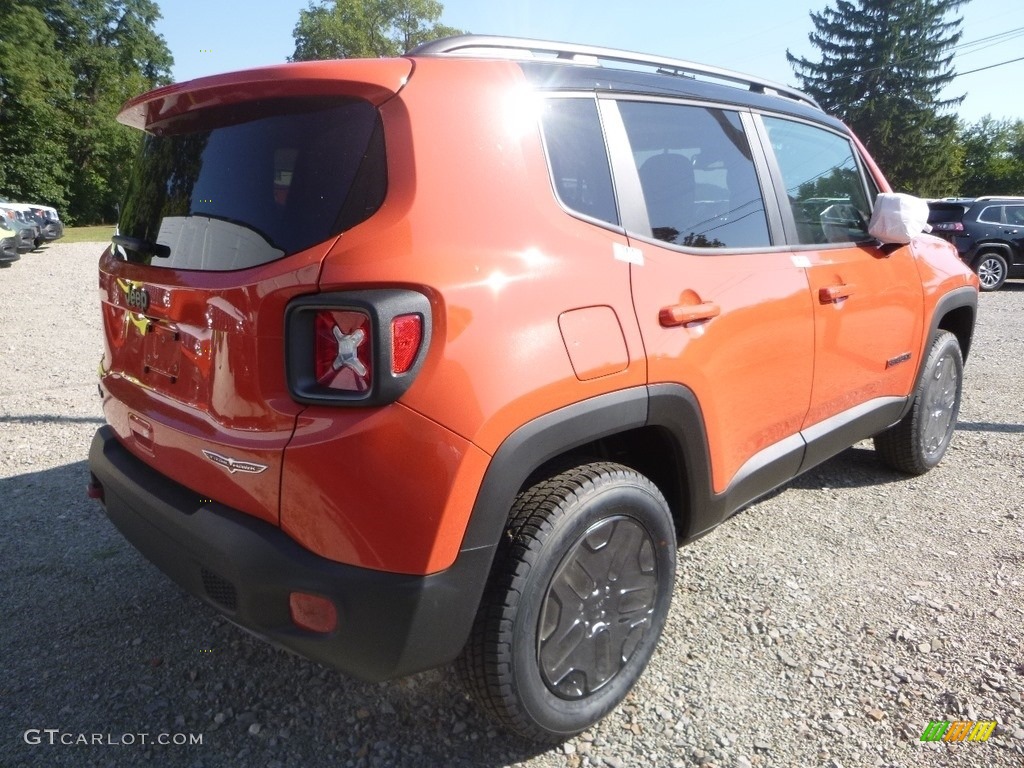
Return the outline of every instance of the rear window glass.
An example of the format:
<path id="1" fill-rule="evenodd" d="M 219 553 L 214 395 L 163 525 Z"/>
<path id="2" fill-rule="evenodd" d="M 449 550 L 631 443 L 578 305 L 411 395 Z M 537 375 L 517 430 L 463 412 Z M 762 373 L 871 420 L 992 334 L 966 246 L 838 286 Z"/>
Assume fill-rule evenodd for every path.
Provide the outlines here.
<path id="1" fill-rule="evenodd" d="M 964 211 L 964 207 L 960 205 L 947 205 L 932 203 L 929 206 L 928 224 L 957 222 L 961 221 Z"/>
<path id="2" fill-rule="evenodd" d="M 320 98 L 266 100 L 203 110 L 161 125 L 145 137 L 127 182 L 118 233 L 139 242 L 169 247 L 171 255 L 163 258 L 150 255 L 156 248 L 120 249 L 130 260 L 162 267 L 199 270 L 234 270 L 259 265 L 308 248 L 368 218 L 381 205 L 387 184 L 382 130 L 375 107 L 361 100 Z"/>
<path id="3" fill-rule="evenodd" d="M 545 102 L 541 121 L 549 162 L 549 167 L 556 194 L 566 208 L 597 220 L 615 225 L 619 223 L 605 144 L 595 101 L 591 99 L 552 98 Z"/>
<path id="4" fill-rule="evenodd" d="M 1003 223 L 1002 216 L 1002 206 L 991 206 L 984 208 L 977 218 L 978 221 L 988 223 Z"/>

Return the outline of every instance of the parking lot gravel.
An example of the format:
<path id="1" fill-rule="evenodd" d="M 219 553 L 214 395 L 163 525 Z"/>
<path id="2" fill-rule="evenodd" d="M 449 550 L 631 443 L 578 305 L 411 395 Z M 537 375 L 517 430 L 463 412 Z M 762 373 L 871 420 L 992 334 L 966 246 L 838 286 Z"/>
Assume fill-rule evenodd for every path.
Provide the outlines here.
<path id="1" fill-rule="evenodd" d="M 977 330 L 967 367 L 960 426 L 943 464 L 922 478 L 906 478 L 882 467 L 864 442 L 738 514 L 709 536 L 682 549 L 670 618 L 650 667 L 624 705 L 593 729 L 550 750 L 512 740 L 474 710 L 448 668 L 382 684 L 362 684 L 255 640 L 176 587 L 125 542 L 86 493 L 88 444 L 102 417 L 95 379 L 101 341 L 96 269 L 101 243 L 55 244 L 26 255 L 0 278 L 0 767 L 19 766 L 458 766 L 744 768 L 755 766 L 1024 766 L 1024 352 L 1024 281 L 981 296 Z M 930 721 L 997 721 L 987 742 L 923 742 L 920 737 Z"/>

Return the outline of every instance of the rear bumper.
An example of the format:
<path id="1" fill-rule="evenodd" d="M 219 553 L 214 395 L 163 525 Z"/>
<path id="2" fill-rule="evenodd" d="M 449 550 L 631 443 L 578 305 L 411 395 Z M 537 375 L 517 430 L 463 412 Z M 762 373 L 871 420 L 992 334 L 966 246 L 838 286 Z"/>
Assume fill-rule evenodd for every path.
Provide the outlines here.
<path id="1" fill-rule="evenodd" d="M 188 592 L 205 601 L 234 622 L 273 643 L 363 680 L 383 680 L 446 664 L 458 655 L 468 636 L 494 550 L 488 547 L 463 550 L 449 570 L 427 576 L 392 574 L 339 564 L 309 552 L 274 526 L 222 505 L 202 501 L 199 495 L 159 474 L 122 447 L 110 426 L 97 431 L 90 450 L 90 471 L 102 488 L 107 515 L 128 541 Z M 328 597 L 338 610 L 338 627 L 328 635 L 303 630 L 291 621 L 288 595 L 294 590 Z"/>

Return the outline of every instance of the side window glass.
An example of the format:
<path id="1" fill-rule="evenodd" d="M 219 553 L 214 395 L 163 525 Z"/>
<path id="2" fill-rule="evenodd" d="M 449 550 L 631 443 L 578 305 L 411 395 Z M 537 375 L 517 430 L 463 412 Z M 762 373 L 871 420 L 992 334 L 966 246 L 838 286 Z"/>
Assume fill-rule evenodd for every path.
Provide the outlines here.
<path id="1" fill-rule="evenodd" d="M 543 105 L 541 121 L 553 185 L 559 200 L 567 208 L 589 217 L 616 225 L 619 221 L 613 190 L 608 157 L 595 100 L 576 98 L 550 98 Z"/>
<path id="2" fill-rule="evenodd" d="M 675 245 L 702 248 L 751 248 L 771 245 L 763 198 L 756 174 L 748 141 L 737 113 L 724 110 L 662 103 L 619 101 L 619 108 L 639 174 L 651 230 L 644 234 Z"/>
<path id="3" fill-rule="evenodd" d="M 1007 223 L 1013 225 L 1024 225 L 1024 206 L 1014 205 L 1016 206 L 1007 206 L 1005 210 Z"/>
<path id="4" fill-rule="evenodd" d="M 978 221 L 997 224 L 1002 223 L 1002 219 L 1001 215 L 1002 211 L 1002 206 L 988 206 L 979 214 Z"/>
<path id="5" fill-rule="evenodd" d="M 864 180 L 849 140 L 832 132 L 805 124 L 765 116 L 764 121 L 773 150 L 778 163 L 797 230 L 798 243 L 803 245 L 861 242 L 873 240 L 867 231 L 870 218 L 870 209 Z"/>

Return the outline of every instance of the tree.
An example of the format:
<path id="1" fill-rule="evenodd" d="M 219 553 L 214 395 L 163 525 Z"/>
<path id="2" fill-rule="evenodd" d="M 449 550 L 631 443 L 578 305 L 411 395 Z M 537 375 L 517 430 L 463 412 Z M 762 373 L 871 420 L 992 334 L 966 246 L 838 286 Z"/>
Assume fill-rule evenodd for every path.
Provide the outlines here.
<path id="1" fill-rule="evenodd" d="M 152 0 L 33 0 L 43 12 L 55 34 L 57 50 L 69 61 L 75 80 L 70 116 L 73 126 L 67 145 L 67 154 L 72 166 L 72 176 L 69 186 L 69 218 L 86 221 L 113 220 L 123 187 L 119 180 L 133 159 L 139 140 L 138 132 L 116 123 L 116 116 L 125 100 L 159 85 L 169 83 L 172 58 L 164 40 L 152 30 L 160 15 L 158 7 Z"/>
<path id="2" fill-rule="evenodd" d="M 0 5 L 0 108 L 0 194 L 15 199 L 43 202 L 64 208 L 67 203 L 67 186 L 72 173 L 65 150 L 70 127 L 67 110 L 72 101 L 73 76 L 65 61 L 54 55 L 55 36 L 40 11 L 27 5 Z"/>
<path id="3" fill-rule="evenodd" d="M 0 195 L 57 206 L 68 222 L 112 221 L 121 195 L 120 178 L 130 164 L 139 142 L 138 133 L 117 123 L 115 118 L 124 100 L 169 81 L 172 59 L 163 39 L 152 30 L 160 11 L 153 0 L 4 0 L 0 5 L 0 151 Z"/>
<path id="4" fill-rule="evenodd" d="M 459 34 L 461 31 L 438 23 L 444 7 L 438 0 L 319 0 L 300 12 L 293 34 L 296 45 L 291 61 L 301 61 L 338 58 L 365 58 L 397 56 L 427 40 Z"/>
<path id="5" fill-rule="evenodd" d="M 949 16 L 968 0 L 836 0 L 836 7 L 810 13 L 814 29 L 808 39 L 822 54 L 819 62 L 787 53 L 787 58 L 802 85 L 828 111 L 840 117 L 855 131 L 881 166 L 895 189 L 930 196 L 946 195 L 957 181 L 949 166 L 960 158 L 956 116 L 944 113 L 964 98 L 939 99 L 941 91 L 955 78 L 951 51 L 960 38 L 960 18 Z"/>
<path id="6" fill-rule="evenodd" d="M 963 178 L 959 193 L 965 196 L 1000 195 L 1024 195 L 1024 121 L 994 120 L 987 115 L 974 125 L 966 126 L 961 130 L 961 141 L 965 152 Z"/>

